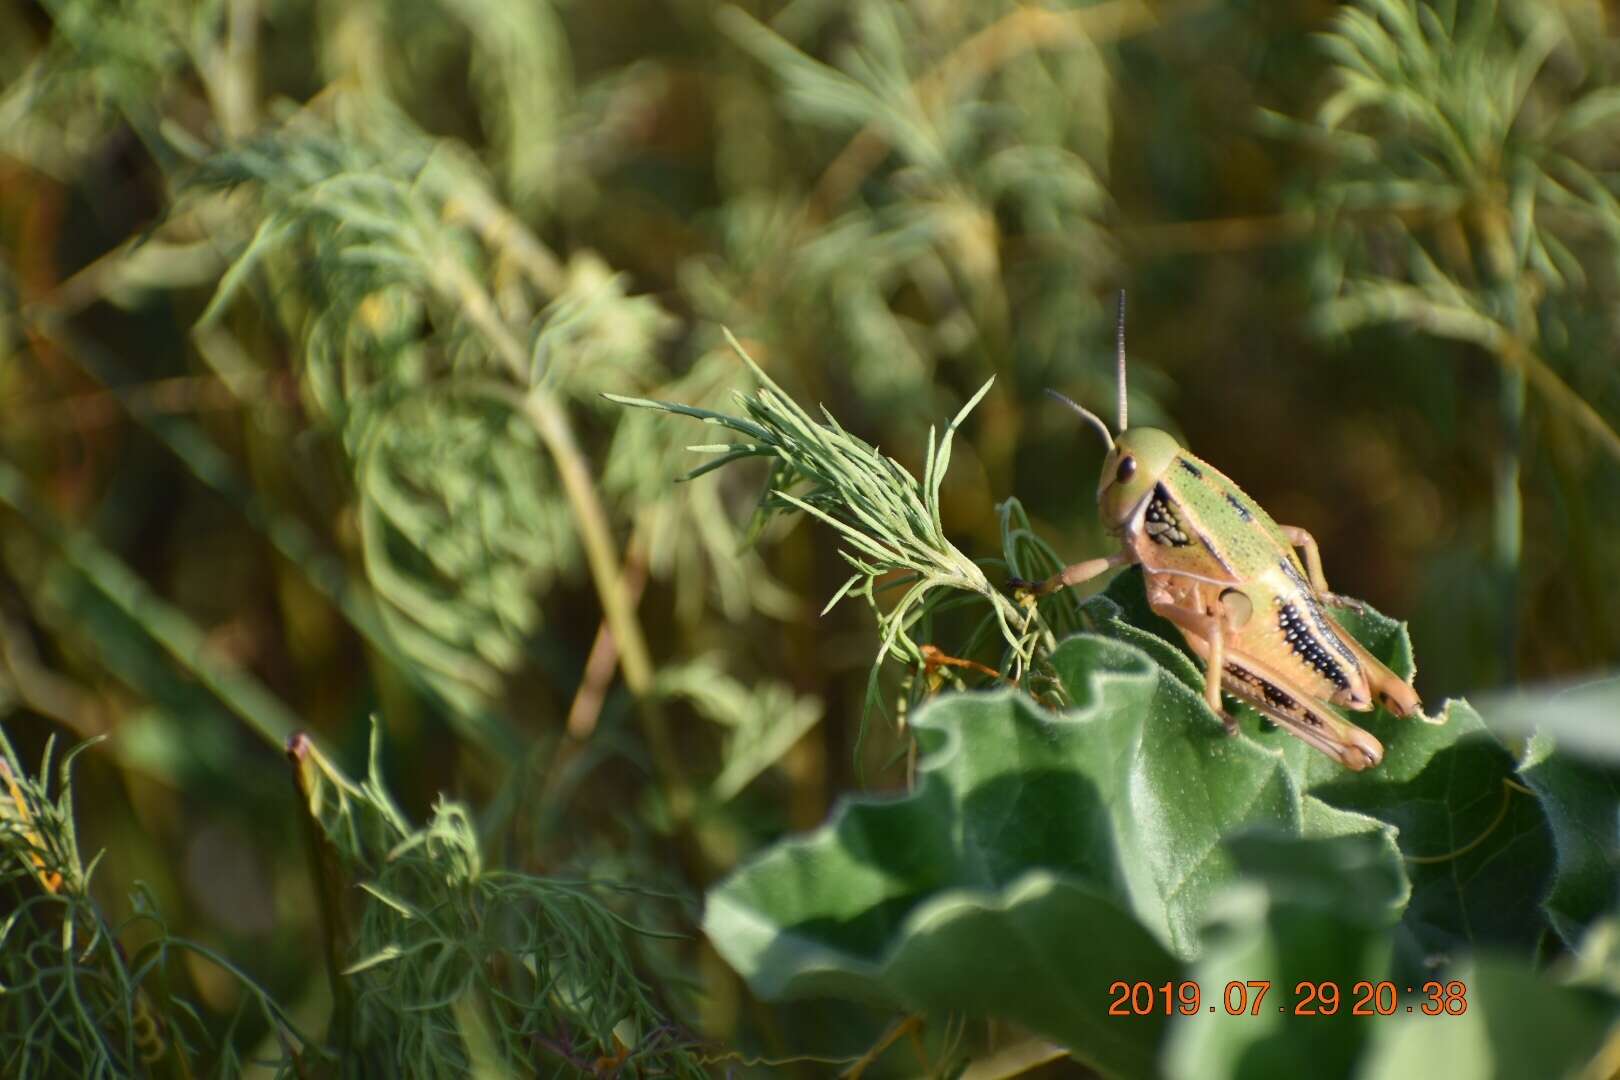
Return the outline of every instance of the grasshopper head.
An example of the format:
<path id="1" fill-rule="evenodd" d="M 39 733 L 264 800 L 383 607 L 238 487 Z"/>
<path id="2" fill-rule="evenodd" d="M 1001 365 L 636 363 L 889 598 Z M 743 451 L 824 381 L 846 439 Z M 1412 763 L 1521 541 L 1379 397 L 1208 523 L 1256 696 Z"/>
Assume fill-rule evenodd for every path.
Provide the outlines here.
<path id="1" fill-rule="evenodd" d="M 1159 482 L 1182 449 L 1173 436 L 1160 429 L 1141 427 L 1121 432 L 1104 461 L 1098 487 L 1099 512 L 1104 524 L 1114 530 L 1123 527 L 1137 508 Z"/>
<path id="2" fill-rule="evenodd" d="M 1158 428 L 1128 428 L 1128 399 L 1126 387 L 1126 356 L 1124 338 L 1125 295 L 1122 290 L 1119 295 L 1116 331 L 1117 410 L 1119 434 L 1115 437 L 1100 417 L 1054 390 L 1046 393 L 1070 408 L 1099 432 L 1108 448 L 1098 487 L 1099 512 L 1104 524 L 1113 531 L 1121 531 L 1133 514 L 1157 485 L 1182 451 L 1174 436 Z"/>

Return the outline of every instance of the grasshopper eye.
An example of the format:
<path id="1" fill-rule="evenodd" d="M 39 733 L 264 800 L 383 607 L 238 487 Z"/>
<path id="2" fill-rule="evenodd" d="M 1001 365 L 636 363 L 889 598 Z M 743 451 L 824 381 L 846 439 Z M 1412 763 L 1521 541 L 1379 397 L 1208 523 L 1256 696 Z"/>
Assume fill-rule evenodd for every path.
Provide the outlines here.
<path id="1" fill-rule="evenodd" d="M 1135 473 L 1137 466 L 1136 458 L 1129 456 L 1125 456 L 1119 462 L 1116 472 L 1116 482 L 1121 483 L 1128 482 Z"/>

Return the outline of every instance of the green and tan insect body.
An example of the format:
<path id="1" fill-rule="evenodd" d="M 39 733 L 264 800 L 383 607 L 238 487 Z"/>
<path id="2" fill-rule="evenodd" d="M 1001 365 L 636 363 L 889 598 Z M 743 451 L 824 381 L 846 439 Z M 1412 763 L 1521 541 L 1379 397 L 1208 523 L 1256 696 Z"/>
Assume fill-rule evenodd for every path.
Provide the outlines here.
<path id="1" fill-rule="evenodd" d="M 1123 318 L 1119 351 L 1120 431 L 1116 439 L 1093 413 L 1056 394 L 1102 432 L 1109 445 L 1098 488 L 1099 511 L 1105 525 L 1122 539 L 1120 554 L 1070 566 L 1034 590 L 1037 595 L 1083 581 L 1113 566 L 1141 564 L 1149 603 L 1155 612 L 1175 624 L 1206 666 L 1206 700 L 1232 731 L 1236 725 L 1221 707 L 1221 690 L 1246 702 L 1316 748 L 1357 770 L 1379 764 L 1384 750 L 1375 738 L 1339 715 L 1331 706 L 1364 712 L 1377 703 L 1398 716 L 1421 716 L 1421 704 L 1413 688 L 1371 655 L 1335 620 L 1328 607 L 1338 599 L 1327 590 L 1315 541 L 1304 529 L 1279 525 L 1227 477 L 1186 450 L 1164 430 L 1127 427 L 1124 388 Z"/>

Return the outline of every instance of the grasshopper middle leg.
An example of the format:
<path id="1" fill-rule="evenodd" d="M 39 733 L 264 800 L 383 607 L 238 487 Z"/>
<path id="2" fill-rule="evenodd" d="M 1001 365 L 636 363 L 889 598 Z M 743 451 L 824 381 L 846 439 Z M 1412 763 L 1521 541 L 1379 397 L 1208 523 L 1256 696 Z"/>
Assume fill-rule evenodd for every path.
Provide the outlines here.
<path id="1" fill-rule="evenodd" d="M 1183 630 L 1203 640 L 1209 649 L 1206 664 L 1204 694 L 1207 705 L 1221 720 L 1229 734 L 1237 732 L 1237 721 L 1223 709 L 1221 696 L 1222 674 L 1225 669 L 1225 648 L 1226 626 L 1219 609 L 1213 612 L 1195 607 L 1198 590 L 1191 590 L 1186 596 L 1177 596 L 1174 590 L 1156 584 L 1148 589 L 1148 599 L 1151 609 Z"/>
<path id="2" fill-rule="evenodd" d="M 1310 532 L 1299 526 L 1278 525 L 1281 531 L 1292 545 L 1303 553 L 1309 582 L 1319 601 L 1351 608 L 1361 613 L 1366 607 L 1358 600 L 1332 592 L 1327 586 L 1318 544 Z"/>
<path id="3" fill-rule="evenodd" d="M 1352 637 L 1347 635 L 1345 642 L 1356 654 L 1359 663 L 1365 673 L 1372 693 L 1379 704 L 1394 715 L 1402 717 L 1418 716 L 1430 720 L 1422 711 L 1422 704 L 1413 688 L 1374 657 Z M 1327 589 L 1317 542 L 1309 532 L 1297 526 L 1278 526 L 1289 541 L 1304 553 L 1309 581 L 1319 600 L 1350 607 L 1358 611 L 1365 610 L 1360 601 L 1333 593 Z"/>

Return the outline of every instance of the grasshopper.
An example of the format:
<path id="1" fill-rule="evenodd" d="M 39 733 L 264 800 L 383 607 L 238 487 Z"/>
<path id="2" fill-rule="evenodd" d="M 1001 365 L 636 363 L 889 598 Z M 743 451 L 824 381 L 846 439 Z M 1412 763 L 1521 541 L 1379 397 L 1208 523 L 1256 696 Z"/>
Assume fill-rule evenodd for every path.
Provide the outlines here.
<path id="1" fill-rule="evenodd" d="M 1137 563 L 1143 567 L 1147 599 L 1153 611 L 1176 625 L 1205 667 L 1204 699 L 1231 734 L 1238 724 L 1222 707 L 1222 689 L 1354 771 L 1376 766 L 1384 749 L 1375 737 L 1341 717 L 1330 705 L 1363 712 L 1378 704 L 1399 717 L 1424 716 L 1415 690 L 1367 651 L 1334 618 L 1327 605 L 1355 604 L 1328 591 L 1316 541 L 1303 527 L 1279 525 L 1229 478 L 1185 449 L 1163 429 L 1128 427 L 1124 335 L 1124 296 L 1120 295 L 1116 336 L 1118 433 L 1116 437 L 1099 417 L 1056 391 L 1047 391 L 1099 430 L 1108 448 L 1097 491 L 1100 517 L 1123 544 L 1119 553 L 1070 565 L 1038 585 L 1015 579 L 1008 584 L 1035 598 L 1085 581 L 1115 567 Z"/>

